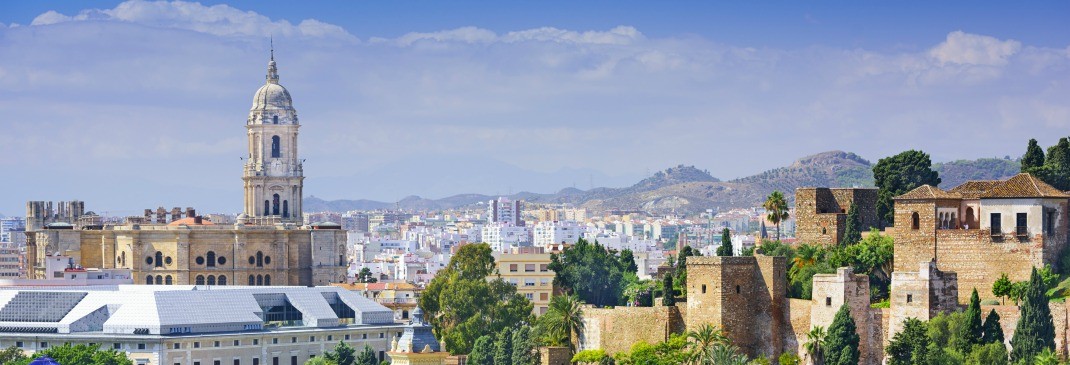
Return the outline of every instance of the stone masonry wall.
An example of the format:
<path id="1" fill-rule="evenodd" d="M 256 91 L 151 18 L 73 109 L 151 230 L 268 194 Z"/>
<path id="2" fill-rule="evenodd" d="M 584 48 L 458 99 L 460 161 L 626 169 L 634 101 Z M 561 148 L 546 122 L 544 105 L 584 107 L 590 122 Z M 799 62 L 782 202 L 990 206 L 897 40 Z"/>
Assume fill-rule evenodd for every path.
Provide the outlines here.
<path id="1" fill-rule="evenodd" d="M 583 312 L 584 330 L 579 337 L 579 350 L 602 349 L 608 354 L 613 354 L 630 351 L 632 345 L 638 342 L 653 344 L 667 340 L 670 334 L 684 332 L 683 319 L 677 307 L 632 307 L 598 308 L 584 305 Z"/>
<path id="2" fill-rule="evenodd" d="M 838 268 L 836 274 L 818 274 L 813 277 L 813 283 L 811 315 L 810 321 L 812 326 L 821 326 L 827 329 L 831 324 L 836 314 L 845 303 L 848 307 L 852 318 L 855 322 L 858 334 L 861 340 L 859 345 L 860 357 L 860 364 L 879 364 L 882 357 L 882 323 L 874 318 L 874 313 L 880 311 L 869 307 L 870 302 L 868 277 L 864 275 L 855 275 L 850 267 Z"/>
<path id="3" fill-rule="evenodd" d="M 1067 349 L 1068 341 L 1068 333 L 1070 329 L 1068 318 L 1070 311 L 1066 303 L 1057 303 L 1053 302 L 1049 304 L 1055 330 L 1056 353 L 1065 359 L 1068 355 Z M 981 305 L 982 320 L 987 317 L 991 310 L 995 310 L 1000 317 L 1000 323 L 1004 333 L 1005 344 L 1010 352 L 1010 342 L 1020 317 L 1020 307 L 1012 305 Z"/>
<path id="4" fill-rule="evenodd" d="M 783 332 L 783 352 L 792 352 L 798 355 L 802 358 L 804 353 L 804 345 L 807 340 L 807 335 L 812 327 L 811 324 L 811 311 L 812 303 L 810 300 L 798 299 L 788 299 L 788 309 L 789 307 L 787 327 Z"/>
<path id="5" fill-rule="evenodd" d="M 785 275 L 786 259 L 782 257 L 688 257 L 688 286 L 686 326 L 687 330 L 693 330 L 704 324 L 712 324 L 722 329 L 727 337 L 746 354 L 753 357 L 758 355 L 777 356 L 782 348 L 781 326 L 787 321 L 787 308 Z"/>
<path id="6" fill-rule="evenodd" d="M 842 188 L 838 189 L 820 188 L 797 188 L 795 197 L 796 236 L 800 242 L 813 244 L 828 245 L 838 244 L 843 236 L 846 223 L 846 214 L 852 203 L 856 204 L 862 226 L 860 230 L 864 231 L 877 226 L 876 202 L 877 190 L 873 189 Z"/>

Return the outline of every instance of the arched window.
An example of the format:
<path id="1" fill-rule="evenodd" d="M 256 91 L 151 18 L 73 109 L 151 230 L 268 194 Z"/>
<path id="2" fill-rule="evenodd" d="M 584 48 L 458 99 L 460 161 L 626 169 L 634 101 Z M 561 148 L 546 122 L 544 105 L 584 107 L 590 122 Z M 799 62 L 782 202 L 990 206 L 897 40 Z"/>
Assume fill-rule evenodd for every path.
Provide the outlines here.
<path id="1" fill-rule="evenodd" d="M 409 317 L 409 312 L 407 310 L 403 310 L 402 313 L 402 319 L 408 319 Z"/>
<path id="2" fill-rule="evenodd" d="M 216 256 L 214 252 L 213 251 L 209 251 L 206 255 L 206 262 L 208 267 L 215 267 L 216 261 Z"/>
<path id="3" fill-rule="evenodd" d="M 218 279 L 218 285 L 226 285 L 227 283 L 227 278 L 225 275 L 221 275 Z"/>
<path id="4" fill-rule="evenodd" d="M 283 202 L 283 217 L 285 218 L 289 218 L 288 202 L 289 201 L 285 200 Z"/>
<path id="5" fill-rule="evenodd" d="M 256 281 L 256 285 L 261 286 L 259 285 L 263 285 L 263 276 L 261 275 L 257 275 Z"/>
<path id="6" fill-rule="evenodd" d="M 163 283 L 163 278 L 161 275 L 157 275 L 155 278 L 155 284 L 158 285 L 162 285 Z"/>
<path id="7" fill-rule="evenodd" d="M 281 156 L 280 136 L 273 136 L 272 138 L 271 153 L 271 157 L 274 158 L 280 158 Z"/>
<path id="8" fill-rule="evenodd" d="M 271 280 L 270 275 L 265 275 L 264 280 L 264 285 L 269 286 L 271 285 Z"/>
<path id="9" fill-rule="evenodd" d="M 272 215 L 278 216 L 280 213 L 280 198 L 279 194 L 273 194 L 272 209 Z"/>
<path id="10" fill-rule="evenodd" d="M 277 116 L 273 116 L 273 124 L 278 124 L 278 116 L 276 115 Z"/>
<path id="11" fill-rule="evenodd" d="M 918 230 L 920 226 L 920 217 L 918 213 L 917 212 L 913 212 L 911 218 L 911 228 L 914 230 Z"/>
<path id="12" fill-rule="evenodd" d="M 148 275 L 147 277 L 146 275 L 146 285 L 153 285 L 154 281 L 152 275 Z"/>
<path id="13" fill-rule="evenodd" d="M 339 261 L 338 265 L 341 266 L 345 266 L 345 262 L 344 255 L 339 255 L 338 258 Z"/>
<path id="14" fill-rule="evenodd" d="M 266 216 L 270 215 L 270 202 L 269 200 L 265 200 L 264 203 L 263 215 Z"/>
<path id="15" fill-rule="evenodd" d="M 248 285 L 252 286 L 255 285 L 255 278 L 253 275 L 249 275 L 248 280 Z"/>
<path id="16" fill-rule="evenodd" d="M 164 265 L 164 261 L 162 252 L 158 251 L 155 254 L 155 261 L 156 267 L 163 267 Z"/>
<path id="17" fill-rule="evenodd" d="M 173 279 L 171 275 L 167 275 L 165 278 L 165 284 L 168 285 L 173 285 Z"/>
<path id="18" fill-rule="evenodd" d="M 195 285 L 205 285 L 205 279 L 203 275 L 197 275 L 195 281 Z"/>
<path id="19" fill-rule="evenodd" d="M 207 285 L 216 285 L 216 279 L 214 275 L 209 275 L 207 278 Z"/>
<path id="20" fill-rule="evenodd" d="M 262 267 L 263 265 L 263 253 L 260 251 L 259 250 L 256 254 L 256 266 L 258 267 Z"/>

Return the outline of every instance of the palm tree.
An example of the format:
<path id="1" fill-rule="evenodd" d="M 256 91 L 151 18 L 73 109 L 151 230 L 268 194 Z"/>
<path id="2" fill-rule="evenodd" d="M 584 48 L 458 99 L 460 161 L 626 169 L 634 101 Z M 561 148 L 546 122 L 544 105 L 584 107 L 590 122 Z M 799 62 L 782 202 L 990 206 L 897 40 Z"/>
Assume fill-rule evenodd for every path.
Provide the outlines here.
<path id="1" fill-rule="evenodd" d="M 723 365 L 746 365 L 748 362 L 747 356 L 740 353 L 736 347 L 726 343 L 720 343 L 711 347 L 706 356 L 696 363 L 698 364 Z"/>
<path id="2" fill-rule="evenodd" d="M 804 348 L 813 365 L 819 365 L 823 363 L 824 359 L 824 344 L 826 336 L 827 335 L 824 328 L 820 326 L 815 326 L 807 335 L 807 343 L 804 344 Z"/>
<path id="3" fill-rule="evenodd" d="M 549 306 L 549 307 L 544 319 L 548 330 L 561 338 L 566 338 L 570 349 L 574 351 L 576 347 L 573 338 L 573 334 L 581 334 L 585 326 L 582 319 L 582 310 L 581 303 L 577 297 L 573 295 L 560 295 L 552 297 Z"/>
<path id="4" fill-rule="evenodd" d="M 793 276 L 799 271 L 809 266 L 814 264 L 819 260 L 820 250 L 815 246 L 807 244 L 802 244 L 797 249 L 794 257 L 792 260 L 792 265 L 790 269 L 792 276 Z"/>
<path id="5" fill-rule="evenodd" d="M 768 213 L 767 219 L 776 225 L 776 235 L 777 241 L 780 241 L 780 223 L 789 218 L 788 207 L 786 200 L 783 194 L 778 191 L 774 191 L 768 196 L 766 201 L 763 204 L 763 208 L 765 208 Z"/>
<path id="6" fill-rule="evenodd" d="M 700 364 L 704 363 L 704 359 L 708 359 L 711 355 L 710 353 L 715 345 L 728 343 L 727 337 L 715 326 L 708 324 L 704 324 L 696 330 L 687 332 L 687 338 L 691 341 L 689 345 L 691 349 L 689 356 L 689 361 L 696 364 Z"/>

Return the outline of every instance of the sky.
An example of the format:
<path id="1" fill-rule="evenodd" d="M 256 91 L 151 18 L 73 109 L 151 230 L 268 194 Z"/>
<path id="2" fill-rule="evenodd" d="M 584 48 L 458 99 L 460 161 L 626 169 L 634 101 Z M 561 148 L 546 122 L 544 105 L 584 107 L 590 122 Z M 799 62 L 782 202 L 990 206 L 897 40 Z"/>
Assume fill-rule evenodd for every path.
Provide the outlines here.
<path id="1" fill-rule="evenodd" d="M 0 4 L 0 214 L 22 215 L 26 200 L 84 200 L 88 209 L 121 217 L 159 206 L 191 206 L 202 212 L 235 213 L 241 209 L 241 159 L 245 151 L 244 125 L 254 92 L 263 82 L 272 37 L 282 83 L 290 91 L 301 122 L 300 150 L 305 161 L 305 193 L 319 197 L 395 201 L 410 195 L 437 198 L 463 193 L 506 194 L 524 191 L 553 192 L 565 187 L 626 186 L 653 172 L 681 164 L 697 166 L 724 180 L 787 165 L 799 157 L 828 150 L 848 150 L 873 161 L 909 149 L 922 149 L 938 161 L 1021 155 L 1030 137 L 1047 147 L 1070 132 L 1070 2 L 747 2 L 521 1 L 285 2 L 255 1 L 202 2 L 26 1 Z"/>

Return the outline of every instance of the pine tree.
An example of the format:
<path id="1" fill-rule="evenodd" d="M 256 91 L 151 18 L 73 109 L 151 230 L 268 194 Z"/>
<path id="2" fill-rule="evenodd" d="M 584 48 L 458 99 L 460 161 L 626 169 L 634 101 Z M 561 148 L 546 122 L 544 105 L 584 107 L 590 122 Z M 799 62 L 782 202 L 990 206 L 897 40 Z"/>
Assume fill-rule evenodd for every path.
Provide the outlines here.
<path id="1" fill-rule="evenodd" d="M 512 352 L 512 360 L 510 363 L 514 365 L 536 365 L 538 359 L 535 352 L 537 343 L 531 337 L 530 326 L 522 326 L 513 333 L 512 343 L 513 347 Z"/>
<path id="2" fill-rule="evenodd" d="M 471 351 L 468 356 L 468 364 L 475 365 L 494 365 L 494 345 L 493 340 L 489 335 L 485 335 L 478 338 L 474 343 Z"/>
<path id="3" fill-rule="evenodd" d="M 1055 331 L 1046 293 L 1047 289 L 1035 266 L 1032 271 L 1029 284 L 1025 287 L 1022 304 L 1020 308 L 1021 314 L 1011 341 L 1011 360 L 1016 363 L 1023 360 L 1030 361 L 1044 349 L 1054 350 Z"/>
<path id="4" fill-rule="evenodd" d="M 663 279 L 663 305 L 668 307 L 669 306 L 675 306 L 675 300 L 673 288 L 673 280 L 672 275 L 666 274 Z"/>
<path id="5" fill-rule="evenodd" d="M 366 345 L 362 351 L 357 357 L 354 364 L 361 365 L 376 365 L 378 361 L 376 354 L 373 348 L 368 345 Z"/>
<path id="6" fill-rule="evenodd" d="M 733 251 L 734 251 L 730 232 L 728 228 L 723 228 L 721 236 L 721 245 L 717 249 L 717 256 L 733 256 Z"/>
<path id="7" fill-rule="evenodd" d="M 857 243 L 862 240 L 861 231 L 861 223 L 857 205 L 853 202 L 849 208 L 846 218 L 846 222 L 844 235 L 840 244 L 844 246 L 852 245 Z"/>
<path id="8" fill-rule="evenodd" d="M 982 342 L 986 344 L 991 343 L 996 343 L 1003 344 L 1004 340 L 1004 336 L 1002 327 L 1000 323 L 1000 317 L 993 308 L 986 318 L 983 325 L 983 333 Z"/>
<path id="9" fill-rule="evenodd" d="M 1044 164 L 1044 153 L 1037 143 L 1036 139 L 1029 139 L 1028 146 L 1026 151 L 1021 161 L 1021 172 L 1031 172 L 1038 168 L 1042 167 Z"/>
<path id="10" fill-rule="evenodd" d="M 829 327 L 825 342 L 825 348 L 830 350 L 825 354 L 825 365 L 857 365 L 859 361 L 859 345 L 860 339 L 857 333 L 856 325 L 850 314 L 850 310 L 845 302 L 838 311 Z"/>
<path id="11" fill-rule="evenodd" d="M 980 306 L 980 299 L 976 287 L 972 292 L 969 304 L 964 314 L 964 322 L 959 328 L 959 336 L 962 340 L 957 350 L 963 354 L 968 354 L 973 345 L 981 344 L 982 340 L 983 331 Z"/>
<path id="12" fill-rule="evenodd" d="M 353 365 L 355 361 L 355 349 L 341 341 L 340 341 L 333 351 L 329 351 L 324 354 L 327 359 L 337 365 Z"/>
<path id="13" fill-rule="evenodd" d="M 496 364 L 510 364 L 512 360 L 512 348 L 513 350 L 512 337 L 513 332 L 510 328 L 506 328 L 498 333 L 495 341 L 494 362 Z"/>
<path id="14" fill-rule="evenodd" d="M 889 343 L 885 350 L 889 357 L 889 365 L 903 365 L 926 364 L 930 362 L 929 347 L 932 342 L 927 332 L 926 324 L 915 318 L 908 318 L 904 321 L 903 330 L 896 334 Z"/>

